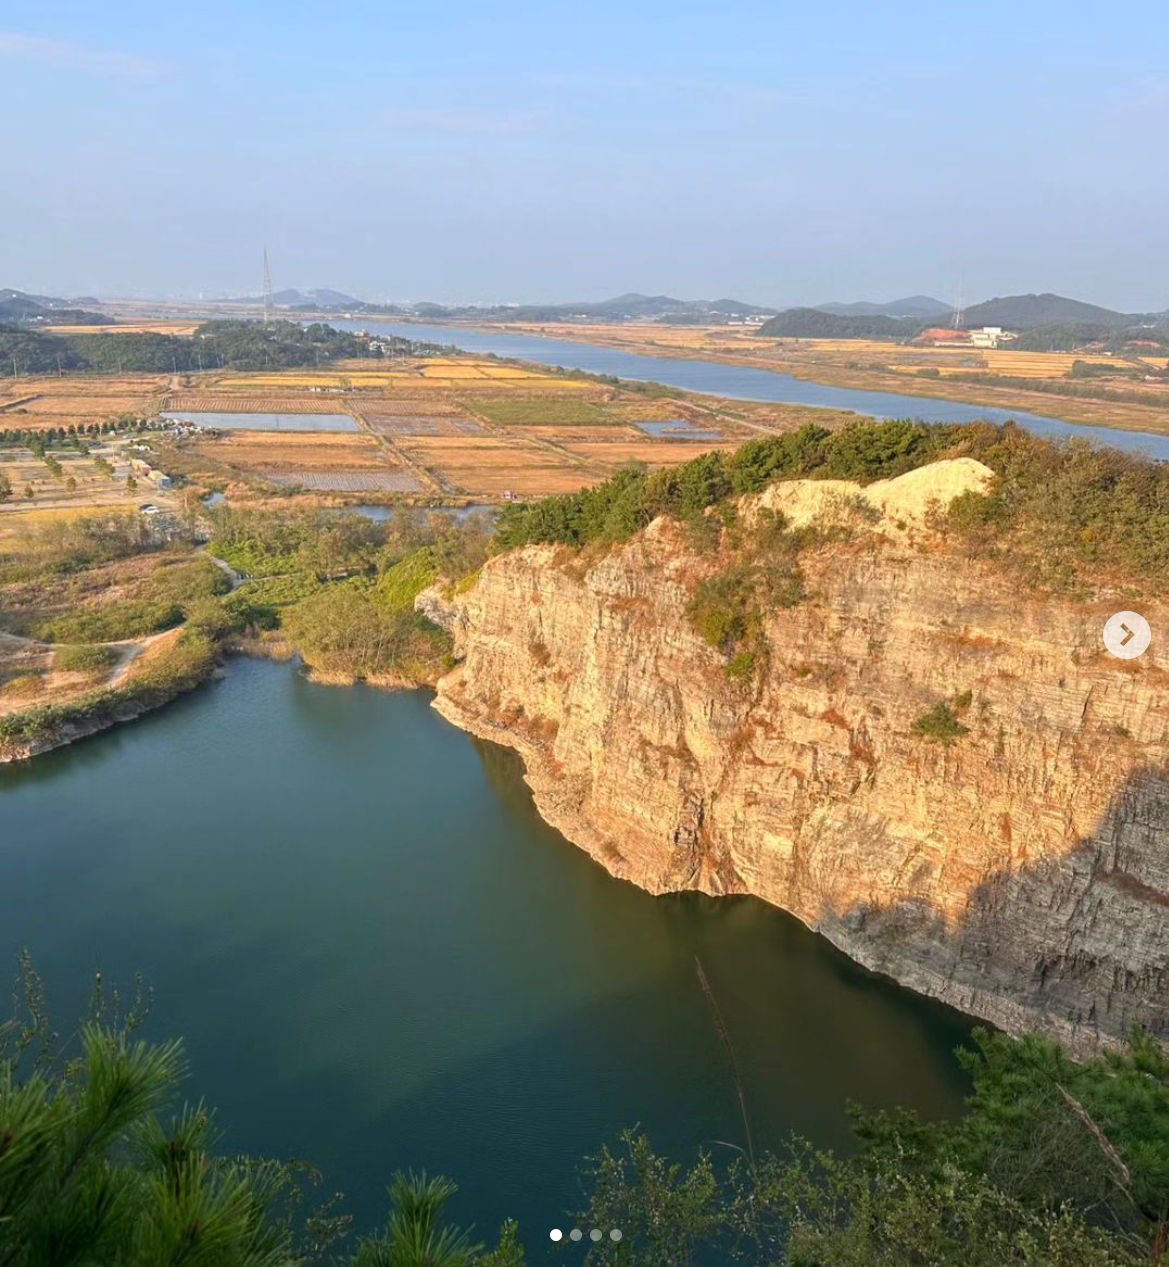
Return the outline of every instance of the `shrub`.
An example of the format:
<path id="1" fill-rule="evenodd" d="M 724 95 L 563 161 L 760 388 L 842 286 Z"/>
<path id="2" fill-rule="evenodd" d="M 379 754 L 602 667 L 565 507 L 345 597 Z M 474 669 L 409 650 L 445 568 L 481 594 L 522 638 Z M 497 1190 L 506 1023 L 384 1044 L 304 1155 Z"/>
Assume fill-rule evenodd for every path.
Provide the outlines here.
<path id="1" fill-rule="evenodd" d="M 753 651 L 743 651 L 735 654 L 724 667 L 724 673 L 729 680 L 745 685 L 754 679 L 756 668 L 756 657 Z"/>
<path id="2" fill-rule="evenodd" d="M 77 644 L 62 646 L 55 651 L 53 660 L 54 668 L 64 672 L 77 672 L 96 673 L 109 669 L 117 660 L 117 654 L 112 648 L 96 645 Z"/>
<path id="3" fill-rule="evenodd" d="M 912 728 L 914 733 L 930 742 L 938 743 L 947 747 L 951 746 L 956 740 L 969 732 L 968 728 L 960 722 L 949 705 L 943 702 L 918 718 L 914 723 Z"/>
<path id="4" fill-rule="evenodd" d="M 49 618 L 35 625 L 36 637 L 44 641 L 60 643 L 86 643 L 119 641 L 138 638 L 165 630 L 181 623 L 185 614 L 182 607 L 172 601 L 126 600 L 79 611 L 73 615 Z"/>

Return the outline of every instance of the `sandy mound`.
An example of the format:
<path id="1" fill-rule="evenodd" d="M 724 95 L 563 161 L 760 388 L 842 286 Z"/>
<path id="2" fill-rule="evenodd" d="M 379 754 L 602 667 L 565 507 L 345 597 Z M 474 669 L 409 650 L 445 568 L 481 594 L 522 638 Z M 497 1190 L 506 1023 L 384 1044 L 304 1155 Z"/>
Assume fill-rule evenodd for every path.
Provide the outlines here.
<path id="1" fill-rule="evenodd" d="M 747 511 L 748 518 L 761 507 L 781 512 L 794 527 L 812 523 L 859 522 L 870 520 L 873 531 L 896 533 L 907 527 L 922 525 L 933 508 L 945 509 L 954 498 L 966 492 L 985 493 L 994 477 L 990 468 L 971 458 L 940 460 L 889 480 L 884 480 L 865 486 L 845 480 L 794 480 L 775 483 L 756 498 Z"/>

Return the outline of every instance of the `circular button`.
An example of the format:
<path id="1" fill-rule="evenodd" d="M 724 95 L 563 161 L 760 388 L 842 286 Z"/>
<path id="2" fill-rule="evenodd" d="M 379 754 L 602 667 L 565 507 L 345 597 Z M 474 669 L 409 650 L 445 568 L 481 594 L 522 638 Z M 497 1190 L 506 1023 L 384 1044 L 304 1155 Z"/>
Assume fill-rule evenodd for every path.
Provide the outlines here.
<path id="1" fill-rule="evenodd" d="M 1113 656 L 1123 659 L 1136 659 L 1150 646 L 1151 630 L 1147 621 L 1138 613 L 1130 611 L 1121 611 L 1110 617 L 1104 626 L 1103 639 L 1106 648 Z"/>

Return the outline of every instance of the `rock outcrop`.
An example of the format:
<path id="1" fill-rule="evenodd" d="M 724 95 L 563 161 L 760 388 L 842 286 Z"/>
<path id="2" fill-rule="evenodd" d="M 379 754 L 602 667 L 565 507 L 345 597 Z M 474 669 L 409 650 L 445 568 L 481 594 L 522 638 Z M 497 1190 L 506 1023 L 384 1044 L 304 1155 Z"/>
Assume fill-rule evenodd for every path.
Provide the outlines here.
<path id="1" fill-rule="evenodd" d="M 654 892 L 752 893 L 791 912 L 868 967 L 1013 1032 L 1042 1028 L 1082 1051 L 1119 1039 L 1135 1024 L 1169 1038 L 1169 646 L 1156 635 L 1169 627 L 1169 611 L 1143 602 L 1155 642 L 1139 661 L 1115 660 L 1100 641 L 1103 621 L 1125 601 L 1083 603 L 1027 593 L 1005 566 L 967 559 L 924 529 L 926 500 L 980 486 L 985 467 L 954 476 L 936 468 L 897 489 L 772 488 L 760 500 L 792 514 L 810 498 L 823 498 L 807 515 L 868 501 L 868 521 L 849 538 L 811 546 L 800 557 L 808 597 L 766 617 L 767 666 L 747 688 L 727 680 L 725 655 L 702 642 L 685 612 L 698 581 L 726 566 L 726 558 L 694 552 L 677 524 L 659 519 L 633 541 L 596 555 L 532 546 L 493 558 L 471 590 L 451 597 L 430 589 L 418 605 L 453 634 L 461 663 L 440 681 L 435 705 L 452 723 L 521 751 L 538 806 L 546 818 L 612 872 Z M 968 732 L 946 747 L 914 732 L 916 719 L 946 700 L 957 701 Z"/>

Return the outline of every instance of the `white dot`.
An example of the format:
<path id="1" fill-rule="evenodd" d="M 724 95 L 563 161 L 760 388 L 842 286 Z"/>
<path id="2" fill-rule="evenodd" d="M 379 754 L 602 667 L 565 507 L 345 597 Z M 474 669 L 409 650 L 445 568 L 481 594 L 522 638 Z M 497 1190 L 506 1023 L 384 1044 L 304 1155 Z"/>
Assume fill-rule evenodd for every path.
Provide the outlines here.
<path id="1" fill-rule="evenodd" d="M 578 1229 L 574 1229 L 569 1233 L 571 1241 L 577 1242 L 582 1239 L 583 1233 Z"/>
<path id="2" fill-rule="evenodd" d="M 599 1242 L 602 1237 L 602 1232 L 598 1229 L 593 1229 L 590 1233 L 590 1239 L 595 1242 Z"/>
<path id="3" fill-rule="evenodd" d="M 558 1242 L 562 1239 L 563 1235 L 562 1231 L 559 1229 L 552 1229 L 550 1233 L 550 1239 L 554 1242 Z"/>
<path id="4" fill-rule="evenodd" d="M 622 1239 L 622 1233 L 620 1229 L 612 1229 L 610 1232 L 610 1237 L 612 1241 L 617 1242 Z"/>

